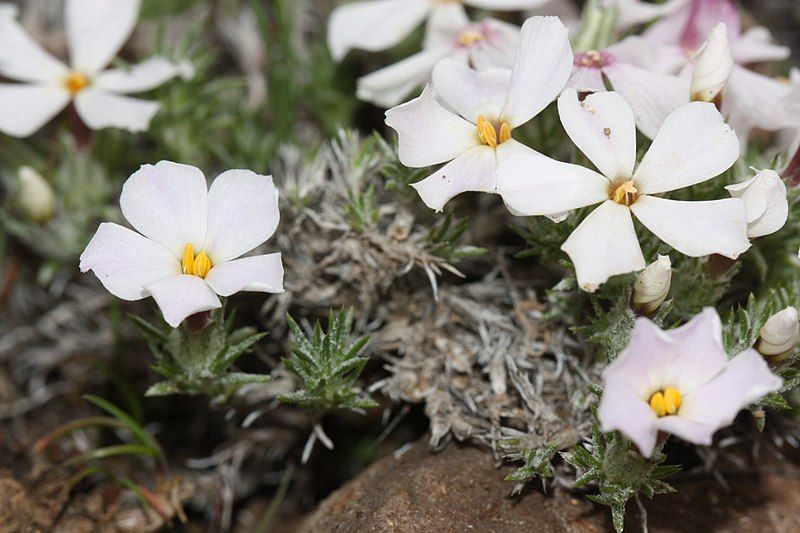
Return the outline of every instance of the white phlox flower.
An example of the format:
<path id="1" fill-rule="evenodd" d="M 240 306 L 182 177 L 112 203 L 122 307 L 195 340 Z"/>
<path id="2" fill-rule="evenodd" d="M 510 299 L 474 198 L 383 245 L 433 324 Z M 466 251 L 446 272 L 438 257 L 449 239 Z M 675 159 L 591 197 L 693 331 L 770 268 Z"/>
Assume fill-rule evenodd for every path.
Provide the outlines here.
<path id="1" fill-rule="evenodd" d="M 163 161 L 153 165 L 145 165 L 125 182 L 120 200 L 122 214 L 136 231 L 111 223 L 102 223 L 80 258 L 81 272 L 92 270 L 108 291 L 124 300 L 139 300 L 152 295 L 170 326 L 177 327 L 187 316 L 221 307 L 218 295 L 226 297 L 240 291 L 283 293 L 283 269 L 280 253 L 239 258 L 271 238 L 279 222 L 278 194 L 271 177 L 258 175 L 248 170 L 229 170 L 219 175 L 208 189 L 204 174 L 195 167 Z"/>
<path id="2" fill-rule="evenodd" d="M 718 254 L 735 259 L 750 247 L 747 237 L 747 209 L 741 199 L 726 199 L 711 201 L 678 201 L 658 196 L 712 179 L 731 167 L 738 160 L 739 146 L 735 133 L 725 123 L 713 104 L 696 102 L 682 106 L 667 118 L 641 162 L 636 166 L 636 135 L 633 111 L 621 96 L 613 92 L 593 93 L 580 102 L 576 91 L 567 88 L 557 102 L 561 121 L 571 139 L 600 172 L 528 153 L 501 163 L 497 171 L 498 186 L 506 192 L 506 201 L 512 211 L 525 215 L 547 215 L 599 204 L 581 223 L 562 246 L 575 265 L 579 287 L 593 292 L 611 276 L 642 270 L 645 262 L 634 228 L 633 216 L 658 237 L 681 253 L 694 257 Z"/>
<path id="3" fill-rule="evenodd" d="M 470 22 L 461 4 L 452 3 L 437 10 L 429 22 L 422 51 L 392 65 L 360 78 L 357 83 L 357 97 L 383 107 L 391 107 L 400 103 L 413 91 L 429 82 L 432 70 L 436 63 L 446 57 L 463 62 L 478 70 L 494 67 L 511 68 L 520 30 L 517 26 L 489 17 L 478 22 Z"/>
<path id="4" fill-rule="evenodd" d="M 631 440 L 645 457 L 651 457 L 655 451 L 658 432 L 672 434 L 694 444 L 710 445 L 715 431 L 731 424 L 739 411 L 781 387 L 783 381 L 773 374 L 757 350 L 749 349 L 729 359 L 723 347 L 721 322 L 714 308 L 708 308 L 680 328 L 663 331 L 645 317 L 637 319 L 629 345 L 603 372 L 604 392 L 597 412 L 603 431 L 618 430 Z"/>
<path id="5" fill-rule="evenodd" d="M 550 104 L 563 88 L 570 74 L 573 58 L 566 28 L 556 17 L 532 17 L 522 28 L 512 70 L 490 69 L 479 72 L 456 60 L 446 59 L 439 62 L 433 72 L 432 86 L 425 89 L 420 97 L 386 112 L 386 124 L 397 131 L 399 138 L 399 159 L 405 166 L 420 168 L 443 163 L 448 163 L 429 177 L 412 185 L 428 207 L 438 211 L 453 197 L 463 192 L 474 191 L 500 194 L 507 201 L 507 196 L 495 175 L 496 165 L 521 154 L 531 154 L 540 158 L 534 151 L 513 139 L 513 129 L 525 124 Z"/>
<path id="6" fill-rule="evenodd" d="M 747 209 L 748 227 L 748 237 L 752 239 L 774 233 L 783 228 L 788 219 L 789 209 L 786 185 L 776 171 L 769 169 L 757 171 L 755 176 L 741 183 L 730 185 L 726 187 L 732 197 L 742 199 L 745 203 Z"/>
<path id="7" fill-rule="evenodd" d="M 66 35 L 70 53 L 69 65 L 62 63 L 37 44 L 17 22 L 17 7 L 0 3 L 0 75 L 22 83 L 0 83 L 0 131 L 13 136 L 26 137 L 34 133 L 72 102 L 81 120 L 91 129 L 115 127 L 135 132 L 146 130 L 160 106 L 158 102 L 136 99 L 125 95 L 152 90 L 175 76 L 187 74 L 186 67 L 161 58 L 153 58 L 128 69 L 105 69 L 129 37 L 137 21 L 141 0 L 65 0 Z"/>
<path id="8" fill-rule="evenodd" d="M 340 60 L 352 49 L 371 51 L 385 50 L 399 43 L 428 18 L 436 18 L 441 10 L 445 16 L 453 13 L 453 6 L 461 8 L 461 4 L 482 9 L 503 11 L 535 8 L 545 4 L 551 0 L 363 0 L 344 4 L 333 10 L 328 23 L 328 45 L 334 60 Z"/>

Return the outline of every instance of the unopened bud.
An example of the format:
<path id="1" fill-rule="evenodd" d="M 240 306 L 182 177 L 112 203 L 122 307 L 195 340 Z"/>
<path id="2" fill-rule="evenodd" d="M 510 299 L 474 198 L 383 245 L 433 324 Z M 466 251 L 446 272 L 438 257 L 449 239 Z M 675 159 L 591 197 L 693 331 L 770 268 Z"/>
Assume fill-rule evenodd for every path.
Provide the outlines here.
<path id="1" fill-rule="evenodd" d="M 747 210 L 748 232 L 748 237 L 752 239 L 774 233 L 781 229 L 785 224 L 788 218 L 789 210 L 786 185 L 776 171 L 767 169 L 757 172 L 756 176 L 744 182 L 727 186 L 726 190 L 735 198 L 739 198 L 744 201 Z"/>
<path id="2" fill-rule="evenodd" d="M 35 222 L 42 223 L 52 218 L 55 212 L 56 206 L 55 196 L 50 185 L 37 171 L 32 168 L 27 166 L 23 166 L 18 170 L 19 186 L 19 201 L 22 208 L 29 217 Z"/>
<path id="3" fill-rule="evenodd" d="M 659 255 L 657 260 L 646 267 L 639 275 L 634 285 L 632 300 L 632 306 L 635 312 L 640 315 L 652 315 L 661 305 L 665 300 L 669 292 L 671 285 L 672 270 L 670 257 Z"/>
<path id="4" fill-rule="evenodd" d="M 712 102 L 719 103 L 732 73 L 734 62 L 730 46 L 726 23 L 719 23 L 712 31 L 708 39 L 694 56 L 696 60 L 691 82 L 690 91 L 692 101 Z"/>
<path id="5" fill-rule="evenodd" d="M 796 308 L 790 306 L 770 317 L 762 328 L 756 345 L 756 349 L 774 363 L 780 362 L 793 352 L 800 336 L 800 325 Z"/>

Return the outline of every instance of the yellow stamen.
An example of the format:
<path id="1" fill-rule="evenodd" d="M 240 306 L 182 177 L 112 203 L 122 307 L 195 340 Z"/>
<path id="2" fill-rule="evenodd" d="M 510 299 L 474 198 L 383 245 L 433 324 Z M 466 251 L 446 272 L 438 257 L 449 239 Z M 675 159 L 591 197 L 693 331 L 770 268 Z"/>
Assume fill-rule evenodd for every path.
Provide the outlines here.
<path id="1" fill-rule="evenodd" d="M 182 262 L 182 273 L 185 274 L 193 275 L 194 263 L 194 249 L 192 243 L 187 243 L 184 248 Z"/>
<path id="2" fill-rule="evenodd" d="M 490 122 L 486 120 L 484 116 L 479 116 L 477 122 L 478 133 L 480 142 L 490 147 L 494 148 L 512 138 L 510 125 L 506 122 L 501 123 L 498 140 L 498 132 L 495 126 Z"/>
<path id="3" fill-rule="evenodd" d="M 205 252 L 201 251 L 194 260 L 193 275 L 197 276 L 201 278 L 205 278 L 212 267 L 212 263 Z"/>
<path id="4" fill-rule="evenodd" d="M 182 260 L 182 274 L 197 276 L 201 278 L 205 278 L 213 265 L 205 251 L 202 251 L 195 256 L 193 246 L 191 243 L 187 243 L 184 248 Z"/>
<path id="5" fill-rule="evenodd" d="M 628 181 L 624 182 L 611 190 L 609 197 L 616 203 L 623 205 L 630 206 L 636 201 L 636 195 L 638 191 L 632 179 Z"/>
<path id="6" fill-rule="evenodd" d="M 661 391 L 654 393 L 651 397 L 649 403 L 654 412 L 660 417 L 671 415 L 675 415 L 678 411 L 682 402 L 682 395 L 678 390 L 672 387 L 668 387 Z"/>
<path id="7" fill-rule="evenodd" d="M 484 34 L 478 31 L 472 30 L 467 30 L 462 32 L 458 38 L 458 43 L 463 46 L 470 46 L 478 42 L 485 40 Z"/>
<path id="8" fill-rule="evenodd" d="M 66 86 L 73 95 L 79 92 L 89 85 L 89 79 L 84 75 L 78 72 L 71 72 L 64 82 Z"/>

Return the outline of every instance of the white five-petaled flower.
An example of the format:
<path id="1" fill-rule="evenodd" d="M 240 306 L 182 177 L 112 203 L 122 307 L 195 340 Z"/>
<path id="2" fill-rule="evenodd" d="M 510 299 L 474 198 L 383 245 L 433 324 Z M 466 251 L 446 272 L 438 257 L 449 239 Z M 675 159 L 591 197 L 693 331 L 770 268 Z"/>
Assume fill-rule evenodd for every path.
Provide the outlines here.
<path id="1" fill-rule="evenodd" d="M 362 0 L 338 6 L 331 14 L 328 27 L 328 40 L 329 48 L 334 59 L 340 60 L 352 49 L 375 51 L 385 50 L 399 43 L 424 21 L 430 17 L 435 19 L 442 10 L 445 16 L 452 13 L 452 5 L 463 3 L 473 7 L 490 10 L 514 10 L 536 8 L 552 0 Z"/>
<path id="2" fill-rule="evenodd" d="M 776 171 L 769 169 L 757 171 L 755 176 L 741 183 L 730 185 L 726 187 L 732 197 L 742 199 L 747 207 L 748 237 L 752 239 L 774 233 L 781 229 L 787 221 L 789 210 L 786 185 Z"/>
<path id="3" fill-rule="evenodd" d="M 110 293 L 124 300 L 138 300 L 152 295 L 170 326 L 176 327 L 189 315 L 221 307 L 218 296 L 229 296 L 240 291 L 283 293 L 283 270 L 280 253 L 239 258 L 271 238 L 279 222 L 278 192 L 269 176 L 261 176 L 247 170 L 230 170 L 220 174 L 208 189 L 203 173 L 195 167 L 163 161 L 155 165 L 145 165 L 125 182 L 120 200 L 123 215 L 139 233 L 114 223 L 102 223 L 80 258 L 81 272 L 92 270 Z"/>
<path id="4" fill-rule="evenodd" d="M 526 21 L 522 29 L 512 70 L 492 69 L 478 72 L 455 60 L 445 59 L 438 63 L 433 72 L 433 90 L 427 87 L 420 97 L 386 112 L 386 123 L 399 133 L 399 160 L 408 167 L 423 167 L 450 162 L 433 174 L 412 185 L 429 208 L 440 211 L 449 200 L 462 192 L 476 191 L 500 194 L 507 201 L 504 185 L 496 179 L 495 170 L 498 164 L 522 154 L 539 155 L 511 137 L 513 129 L 526 123 L 545 108 L 563 88 L 570 74 L 573 58 L 566 28 L 556 17 L 532 17 Z M 446 106 L 437 101 L 434 91 Z"/>
<path id="5" fill-rule="evenodd" d="M 131 68 L 104 70 L 131 34 L 137 20 L 141 0 L 67 0 L 65 6 L 66 35 L 70 51 L 70 66 L 66 65 L 41 48 L 16 21 L 17 8 L 9 4 L 0 4 L 0 75 L 23 83 L 14 84 L 0 83 L 0 131 L 13 136 L 24 137 L 31 135 L 61 111 L 72 101 L 79 116 L 86 125 L 93 129 L 116 127 L 134 132 L 146 130 L 160 103 L 123 96 L 150 90 L 178 75 L 187 75 L 186 65 L 177 65 L 163 58 L 153 58 Z"/>
<path id="6" fill-rule="evenodd" d="M 681 253 L 695 257 L 717 253 L 734 259 L 750 247 L 747 237 L 747 209 L 740 199 L 686 202 L 656 196 L 712 179 L 731 167 L 738 160 L 739 146 L 735 133 L 725 123 L 713 104 L 697 102 L 684 105 L 667 118 L 641 162 L 636 167 L 636 133 L 632 110 L 622 97 L 613 92 L 594 93 L 581 102 L 573 89 L 567 89 L 557 101 L 561 120 L 569 136 L 600 172 L 536 155 L 524 155 L 501 163 L 497 170 L 498 180 L 506 189 L 509 208 L 523 215 L 549 215 L 600 203 L 599 207 L 586 217 L 561 247 L 573 260 L 580 288 L 593 292 L 611 276 L 642 270 L 645 262 L 634 228 L 633 216 L 658 237 Z"/>
<path id="7" fill-rule="evenodd" d="M 359 78 L 357 85 L 357 97 L 383 107 L 391 107 L 400 103 L 415 89 L 428 83 L 434 66 L 441 59 L 448 57 L 461 61 L 479 70 L 495 67 L 511 68 L 519 32 L 518 26 L 487 17 L 479 22 L 470 22 L 462 5 L 452 3 L 438 9 L 428 24 L 422 51 L 395 64 Z"/>
<path id="8" fill-rule="evenodd" d="M 598 412 L 603 431 L 618 430 L 634 442 L 645 457 L 650 457 L 655 450 L 658 431 L 669 433 L 696 444 L 710 445 L 715 431 L 731 424 L 739 410 L 781 387 L 782 380 L 770 372 L 769 367 L 757 351 L 750 349 L 729 359 L 723 348 L 720 319 L 715 309 L 707 308 L 684 326 L 664 332 L 646 318 L 638 318 L 629 344 L 619 357 L 603 372 L 604 389 Z"/>

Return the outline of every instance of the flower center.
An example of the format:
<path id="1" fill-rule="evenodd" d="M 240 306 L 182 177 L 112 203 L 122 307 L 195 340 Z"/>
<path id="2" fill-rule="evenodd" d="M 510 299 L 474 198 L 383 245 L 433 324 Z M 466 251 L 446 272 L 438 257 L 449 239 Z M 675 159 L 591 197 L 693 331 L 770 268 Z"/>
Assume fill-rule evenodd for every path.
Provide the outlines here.
<path id="1" fill-rule="evenodd" d="M 70 92 L 74 95 L 82 90 L 88 86 L 90 82 L 88 78 L 84 74 L 77 72 L 71 72 L 64 81 L 64 83 Z"/>
<path id="2" fill-rule="evenodd" d="M 503 122 L 499 128 L 499 132 L 495 125 L 488 121 L 481 115 L 478 117 L 477 126 L 479 138 L 481 143 L 494 148 L 512 138 L 511 133 L 511 128 L 507 122 Z"/>
<path id="3" fill-rule="evenodd" d="M 595 50 L 589 50 L 589 51 L 577 53 L 574 57 L 574 66 L 593 68 L 601 68 L 607 65 L 611 62 L 611 57 L 608 53 Z"/>
<path id="4" fill-rule="evenodd" d="M 636 202 L 638 192 L 634 184 L 634 180 L 628 180 L 612 188 L 609 193 L 609 198 L 615 202 L 622 205 L 629 206 Z"/>
<path id="5" fill-rule="evenodd" d="M 472 29 L 463 31 L 457 39 L 459 45 L 466 47 L 471 46 L 486 39 L 486 36 L 481 32 L 477 30 Z"/>
<path id="6" fill-rule="evenodd" d="M 194 248 L 191 243 L 187 243 L 184 248 L 182 262 L 182 274 L 197 276 L 204 279 L 213 266 L 207 254 L 203 251 L 196 255 L 194 253 Z"/>
<path id="7" fill-rule="evenodd" d="M 682 395 L 678 390 L 672 387 L 667 387 L 662 391 L 658 391 L 651 396 L 649 403 L 651 407 L 658 417 L 662 417 L 670 415 L 675 415 L 678 411 L 682 402 Z"/>

